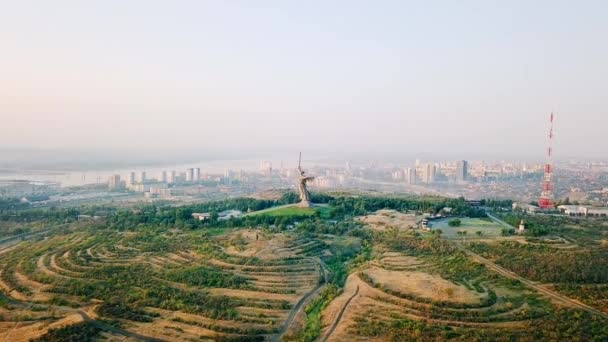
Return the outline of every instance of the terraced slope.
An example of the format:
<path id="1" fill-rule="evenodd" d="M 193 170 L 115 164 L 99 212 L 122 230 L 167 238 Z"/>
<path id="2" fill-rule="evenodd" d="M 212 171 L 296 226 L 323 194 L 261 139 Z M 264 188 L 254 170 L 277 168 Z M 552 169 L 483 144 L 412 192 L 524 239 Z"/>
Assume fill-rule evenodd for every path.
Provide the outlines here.
<path id="1" fill-rule="evenodd" d="M 51 329 L 89 322 L 102 322 L 96 327 L 106 331 L 98 334 L 102 338 L 112 338 L 118 335 L 131 339 L 153 339 L 175 341 L 209 339 L 240 340 L 269 340 L 279 333 L 295 304 L 318 285 L 323 271 L 309 253 L 322 251 L 323 245 L 313 241 L 295 241 L 289 236 L 279 235 L 268 237 L 255 231 L 237 232 L 243 236 L 236 249 L 230 245 L 234 236 L 228 235 L 211 238 L 194 233 L 174 230 L 162 232 L 83 232 L 49 238 L 41 241 L 25 243 L 4 254 L 0 262 L 0 286 L 3 295 L 0 299 L 0 340 L 24 341 L 41 336 Z"/>
<path id="2" fill-rule="evenodd" d="M 544 315 L 543 311 L 530 305 L 525 293 L 517 293 L 486 279 L 463 279 L 459 284 L 443 278 L 434 271 L 437 266 L 422 259 L 403 255 L 399 253 L 385 253 L 382 258 L 373 262 L 367 267 L 349 276 L 344 293 L 333 302 L 324 314 L 325 338 L 330 341 L 359 340 L 363 338 L 381 337 L 394 340 L 394 337 L 384 335 L 390 330 L 386 327 L 405 322 L 421 322 L 446 329 L 479 329 L 523 331 L 536 319 Z M 333 317 L 339 317 L 337 322 Z"/>

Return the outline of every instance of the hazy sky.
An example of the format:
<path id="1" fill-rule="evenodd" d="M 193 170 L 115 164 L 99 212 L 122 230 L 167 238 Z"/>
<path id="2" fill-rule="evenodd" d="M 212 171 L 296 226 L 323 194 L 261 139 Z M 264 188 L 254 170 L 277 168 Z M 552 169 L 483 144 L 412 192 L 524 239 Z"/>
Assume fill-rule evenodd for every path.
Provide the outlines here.
<path id="1" fill-rule="evenodd" d="M 454 158 L 525 156 L 542 158 L 548 114 L 556 111 L 556 156 L 603 157 L 608 149 L 608 1 L 132 1 L 32 1 L 4 1 L 0 13 L 0 145 L 67 149 L 182 150 L 202 152 L 299 150 L 338 153 L 360 149 L 369 154 L 448 155 Z"/>

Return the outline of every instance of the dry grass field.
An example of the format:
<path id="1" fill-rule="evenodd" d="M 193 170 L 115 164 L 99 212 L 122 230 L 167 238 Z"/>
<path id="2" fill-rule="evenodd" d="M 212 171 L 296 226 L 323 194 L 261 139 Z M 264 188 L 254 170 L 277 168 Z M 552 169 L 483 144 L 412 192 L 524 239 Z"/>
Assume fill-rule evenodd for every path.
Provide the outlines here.
<path id="1" fill-rule="evenodd" d="M 4 254 L 0 264 L 0 286 L 4 295 L 0 295 L 0 341 L 28 341 L 42 336 L 53 328 L 59 328 L 94 320 L 107 326 L 101 337 L 126 341 L 137 335 L 171 341 L 178 341 L 222 338 L 236 340 L 268 340 L 280 332 L 294 305 L 319 283 L 321 274 L 320 265 L 309 255 L 322 251 L 324 246 L 312 240 L 298 239 L 282 234 L 265 234 L 260 231 L 243 229 L 212 238 L 203 239 L 188 232 L 171 231 L 160 234 L 106 232 L 102 233 L 86 232 L 75 233 L 23 244 Z"/>
<path id="2" fill-rule="evenodd" d="M 416 223 L 417 219 L 415 214 L 406 214 L 393 210 L 389 210 L 383 209 L 371 214 L 357 218 L 361 222 L 376 230 L 382 231 L 390 228 L 394 228 L 402 230 L 408 229 L 412 229 L 417 227 Z"/>
<path id="3" fill-rule="evenodd" d="M 496 329 L 525 330 L 534 319 L 535 313 L 520 295 L 491 283 L 480 283 L 475 279 L 466 280 L 460 284 L 443 278 L 435 272 L 436 265 L 422 259 L 393 252 L 388 252 L 362 269 L 350 275 L 347 280 L 343 293 L 330 304 L 323 314 L 324 335 L 328 333 L 329 328 L 336 322 L 336 318 L 342 310 L 342 316 L 328 340 L 332 341 L 385 340 L 389 338 L 380 331 L 363 331 L 371 323 L 389 326 L 403 320 L 424 322 L 428 324 L 459 329 Z"/>

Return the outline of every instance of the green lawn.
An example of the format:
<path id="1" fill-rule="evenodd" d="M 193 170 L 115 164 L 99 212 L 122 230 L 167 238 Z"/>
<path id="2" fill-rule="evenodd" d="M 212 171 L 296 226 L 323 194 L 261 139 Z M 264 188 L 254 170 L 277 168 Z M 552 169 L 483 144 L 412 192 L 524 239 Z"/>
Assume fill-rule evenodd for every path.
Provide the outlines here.
<path id="1" fill-rule="evenodd" d="M 492 238 L 501 236 L 501 226 L 489 220 L 474 218 L 459 218 L 462 222 L 459 227 L 450 227 L 448 223 L 451 219 L 443 219 L 432 222 L 432 229 L 441 229 L 443 237 L 450 239 L 458 239 L 463 238 L 456 233 L 459 231 L 467 231 L 467 239 L 476 238 Z M 481 231 L 483 235 L 477 236 L 476 232 Z"/>
<path id="2" fill-rule="evenodd" d="M 274 210 L 265 210 L 259 213 L 252 213 L 252 215 L 266 215 L 275 217 L 296 216 L 314 216 L 316 211 L 315 208 L 302 208 L 295 206 L 290 206 L 288 207 L 281 207 Z"/>

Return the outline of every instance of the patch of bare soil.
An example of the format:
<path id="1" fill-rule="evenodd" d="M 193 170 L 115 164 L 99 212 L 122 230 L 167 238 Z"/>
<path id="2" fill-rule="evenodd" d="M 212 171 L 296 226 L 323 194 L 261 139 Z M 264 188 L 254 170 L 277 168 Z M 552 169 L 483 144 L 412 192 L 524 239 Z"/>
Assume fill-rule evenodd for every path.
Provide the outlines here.
<path id="1" fill-rule="evenodd" d="M 71 314 L 55 322 L 45 321 L 41 321 L 33 323 L 29 322 L 14 322 L 12 327 L 8 327 L 0 332 L 0 340 L 3 341 L 24 342 L 42 336 L 50 329 L 59 328 L 79 323 L 83 321 L 82 315 L 77 314 Z"/>
<path id="2" fill-rule="evenodd" d="M 15 271 L 14 274 L 17 281 L 24 286 L 28 288 L 33 292 L 32 296 L 30 296 L 30 300 L 37 301 L 46 301 L 50 300 L 51 296 L 47 293 L 42 293 L 51 288 L 51 285 L 43 284 L 30 279 L 18 271 Z"/>
<path id="3" fill-rule="evenodd" d="M 418 228 L 417 227 L 415 214 L 405 214 L 394 210 L 390 210 L 382 209 L 384 210 L 379 210 L 373 214 L 364 216 L 357 218 L 360 221 L 371 227 L 373 229 L 382 231 L 387 229 L 394 228 L 401 230 L 412 229 Z"/>
<path id="4" fill-rule="evenodd" d="M 461 303 L 477 304 L 481 302 L 482 296 L 476 292 L 468 289 L 464 286 L 455 284 L 440 277 L 440 276 L 417 271 L 394 271 L 373 267 L 363 272 L 372 278 L 374 282 L 385 288 L 402 293 L 408 293 L 419 297 L 431 299 L 437 301 L 447 301 Z"/>

